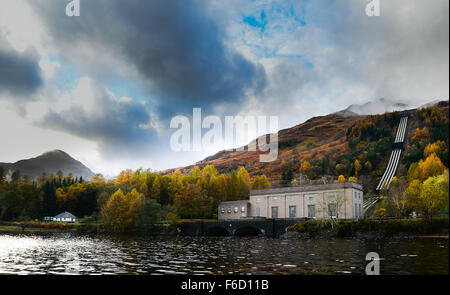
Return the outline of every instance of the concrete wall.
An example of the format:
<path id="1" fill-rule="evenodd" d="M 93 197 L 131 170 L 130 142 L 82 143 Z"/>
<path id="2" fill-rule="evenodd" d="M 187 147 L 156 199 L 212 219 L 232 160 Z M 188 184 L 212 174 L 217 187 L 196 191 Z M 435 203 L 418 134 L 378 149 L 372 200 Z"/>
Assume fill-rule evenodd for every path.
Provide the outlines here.
<path id="1" fill-rule="evenodd" d="M 333 209 L 333 216 L 340 219 L 350 219 L 362 217 L 363 192 L 362 185 L 350 182 L 347 183 L 341 183 L 317 185 L 307 185 L 303 186 L 258 190 L 251 191 L 249 201 L 243 201 L 224 202 L 219 205 L 219 219 L 238 219 L 246 217 L 287 218 L 313 218 L 322 219 L 331 217 L 329 209 Z M 243 215 L 240 208 L 245 205 L 241 202 L 246 202 L 247 214 Z M 226 212 L 221 214 L 221 208 L 232 208 L 231 213 Z M 240 211 L 236 215 L 234 211 L 237 205 Z M 310 206 L 312 215 L 308 215 L 308 206 Z"/>
<path id="2" fill-rule="evenodd" d="M 248 200 L 239 200 L 237 201 L 233 201 L 221 202 L 218 207 L 218 219 L 237 219 L 244 218 L 248 216 L 249 216 L 248 212 L 250 208 L 250 204 Z"/>
<path id="3" fill-rule="evenodd" d="M 246 235 L 243 229 L 256 229 L 259 235 L 264 235 L 268 237 L 277 237 L 285 233 L 288 226 L 292 225 L 305 220 L 303 219 L 248 219 L 244 220 L 233 220 L 211 221 L 205 221 L 185 222 L 180 225 L 179 232 L 184 235 L 196 236 L 209 235 L 222 235 L 233 236 Z"/>

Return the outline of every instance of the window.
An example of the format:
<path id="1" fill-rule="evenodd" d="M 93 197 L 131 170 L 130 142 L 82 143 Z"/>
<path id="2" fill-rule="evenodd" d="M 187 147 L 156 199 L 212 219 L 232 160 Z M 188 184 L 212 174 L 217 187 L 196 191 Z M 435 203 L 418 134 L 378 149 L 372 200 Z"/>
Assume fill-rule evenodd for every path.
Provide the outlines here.
<path id="1" fill-rule="evenodd" d="M 308 205 L 308 218 L 315 218 L 315 205 Z"/>
<path id="2" fill-rule="evenodd" d="M 234 213 L 238 213 L 238 207 L 234 207 Z"/>
<path id="3" fill-rule="evenodd" d="M 336 218 L 337 214 L 336 205 L 335 203 L 330 203 L 332 204 L 328 204 L 328 206 L 329 216 L 333 218 Z"/>
<path id="4" fill-rule="evenodd" d="M 354 204 L 355 212 L 355 216 L 357 219 L 358 215 L 358 204 Z"/>
<path id="5" fill-rule="evenodd" d="M 275 206 L 271 208 L 272 210 L 272 218 L 278 218 L 278 206 Z"/>
<path id="6" fill-rule="evenodd" d="M 296 218 L 296 206 L 289 206 L 289 218 Z"/>
<path id="7" fill-rule="evenodd" d="M 245 212 L 245 206 L 242 206 L 241 208 L 241 212 Z"/>
<path id="8" fill-rule="evenodd" d="M 228 208 L 227 212 L 230 213 L 231 213 L 231 208 Z"/>
<path id="9" fill-rule="evenodd" d="M 260 202 L 260 197 L 257 197 L 256 200 L 256 204 L 259 204 Z"/>
<path id="10" fill-rule="evenodd" d="M 277 202 L 277 197 L 272 197 L 272 202 L 275 203 Z"/>
<path id="11" fill-rule="evenodd" d="M 313 194 L 309 195 L 308 196 L 309 201 L 310 200 L 314 200 L 315 195 Z"/>
<path id="12" fill-rule="evenodd" d="M 224 214 L 225 210 L 222 206 L 221 211 L 222 214 L 223 212 Z"/>
<path id="13" fill-rule="evenodd" d="M 362 216 L 362 204 L 359 204 L 359 216 Z"/>
<path id="14" fill-rule="evenodd" d="M 260 212 L 260 208 L 256 208 L 256 216 L 260 216 L 261 215 Z"/>

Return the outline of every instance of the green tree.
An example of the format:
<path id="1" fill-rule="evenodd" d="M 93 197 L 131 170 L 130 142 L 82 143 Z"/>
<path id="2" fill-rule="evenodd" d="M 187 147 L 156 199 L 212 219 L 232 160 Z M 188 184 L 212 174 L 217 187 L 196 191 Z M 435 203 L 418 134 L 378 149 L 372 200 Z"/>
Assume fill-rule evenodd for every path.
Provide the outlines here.
<path id="1" fill-rule="evenodd" d="M 152 230 L 154 227 L 155 223 L 159 221 L 160 216 L 161 206 L 159 203 L 152 199 L 149 199 L 144 202 L 140 221 L 139 226 L 141 230 Z"/>

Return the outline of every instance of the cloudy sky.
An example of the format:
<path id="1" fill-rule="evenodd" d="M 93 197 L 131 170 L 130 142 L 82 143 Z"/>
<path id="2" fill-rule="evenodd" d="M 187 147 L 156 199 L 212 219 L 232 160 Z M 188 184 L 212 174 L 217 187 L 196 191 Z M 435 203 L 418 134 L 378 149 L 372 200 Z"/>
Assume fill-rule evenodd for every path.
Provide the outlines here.
<path id="1" fill-rule="evenodd" d="M 214 149 L 201 152 L 174 152 L 170 150 L 169 139 L 174 130 L 169 129 L 170 119 L 179 114 L 190 116 L 194 107 L 200 107 L 203 115 L 234 116 L 238 115 L 279 116 L 279 128 L 286 128 L 302 122 L 311 117 L 341 110 L 351 104 L 360 104 L 382 98 L 405 101 L 414 106 L 449 97 L 449 0 L 381 0 L 381 17 L 368 17 L 365 13 L 366 0 L 150 0 L 81 0 L 81 16 L 69 18 L 65 13 L 66 0 L 1 0 L 0 9 L 0 162 L 11 162 L 38 155 L 49 150 L 61 149 L 83 162 L 94 171 L 113 176 L 122 169 L 143 167 L 158 170 L 192 164 L 215 152 Z"/>

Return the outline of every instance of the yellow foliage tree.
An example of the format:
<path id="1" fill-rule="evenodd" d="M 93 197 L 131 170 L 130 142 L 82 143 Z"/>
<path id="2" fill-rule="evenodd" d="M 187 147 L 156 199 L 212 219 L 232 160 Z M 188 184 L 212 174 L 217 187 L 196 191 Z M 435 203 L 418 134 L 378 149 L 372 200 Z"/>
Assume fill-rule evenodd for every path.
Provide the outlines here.
<path id="1" fill-rule="evenodd" d="M 447 153 L 447 150 L 445 142 L 439 140 L 434 143 L 431 143 L 426 146 L 424 150 L 424 157 L 427 157 L 434 153 L 435 155 L 439 155 L 445 153 Z"/>
<path id="2" fill-rule="evenodd" d="M 301 165 L 299 170 L 300 172 L 300 173 L 308 175 L 308 173 L 311 168 L 311 164 L 307 161 L 305 160 Z"/>
<path id="3" fill-rule="evenodd" d="M 357 183 L 358 182 L 357 177 L 349 177 L 348 180 L 348 182 L 353 182 Z"/>
<path id="4" fill-rule="evenodd" d="M 265 174 L 263 174 L 260 178 L 260 188 L 263 189 L 267 189 L 271 187 L 271 184 Z"/>
<path id="5" fill-rule="evenodd" d="M 98 173 L 93 176 L 91 181 L 92 183 L 104 185 L 105 184 L 105 180 L 103 175 Z"/>
<path id="6" fill-rule="evenodd" d="M 346 180 L 345 176 L 341 174 L 340 176 L 339 174 L 338 181 L 338 182 L 342 183 L 346 182 Z"/>
<path id="7" fill-rule="evenodd" d="M 120 172 L 115 181 L 115 183 L 117 186 L 121 186 L 125 188 L 126 189 L 130 188 L 132 186 L 133 172 L 131 169 L 127 169 Z"/>
<path id="8" fill-rule="evenodd" d="M 248 199 L 249 195 L 250 188 L 251 186 L 251 182 L 250 177 L 247 171 L 244 167 L 241 167 L 238 172 L 238 175 L 237 173 L 240 183 L 240 187 L 239 198 L 242 199 Z"/>
<path id="9" fill-rule="evenodd" d="M 373 214 L 376 217 L 384 217 L 386 213 L 386 209 L 384 208 L 380 208 L 376 210 L 375 210 Z"/>
<path id="10" fill-rule="evenodd" d="M 445 167 L 439 158 L 436 154 L 432 153 L 424 160 L 426 161 L 420 160 L 419 163 L 416 168 L 412 173 L 412 179 L 418 179 L 423 182 L 424 181 L 430 177 L 441 175 L 445 171 Z"/>
<path id="11" fill-rule="evenodd" d="M 428 178 L 423 184 L 422 190 L 420 196 L 423 206 L 422 210 L 425 212 L 426 216 L 431 217 L 442 209 L 446 206 L 448 206 L 449 200 L 448 175 L 448 171 L 447 174 Z"/>
<path id="12" fill-rule="evenodd" d="M 121 189 L 112 194 L 108 201 L 103 207 L 101 213 L 103 220 L 103 224 L 106 229 L 116 232 L 121 232 L 134 231 L 137 229 L 144 197 L 134 189 L 129 193 L 125 195 L 124 194 Z"/>

